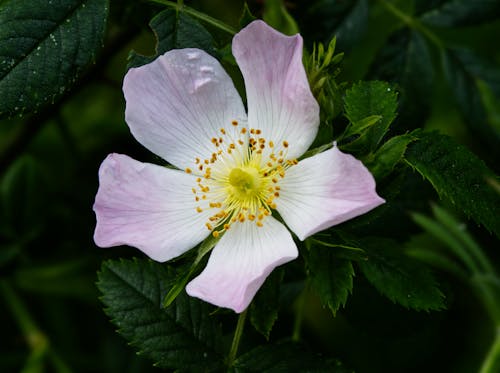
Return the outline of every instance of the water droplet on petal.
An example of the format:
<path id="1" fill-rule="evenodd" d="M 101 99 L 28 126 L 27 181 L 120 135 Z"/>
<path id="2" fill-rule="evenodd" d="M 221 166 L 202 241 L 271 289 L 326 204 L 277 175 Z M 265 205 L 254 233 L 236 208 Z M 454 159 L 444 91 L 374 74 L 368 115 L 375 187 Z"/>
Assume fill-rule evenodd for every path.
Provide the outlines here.
<path id="1" fill-rule="evenodd" d="M 202 87 L 208 83 L 212 81 L 212 79 L 207 77 L 208 78 L 199 78 L 194 81 L 194 87 L 195 91 L 200 89 Z"/>
<path id="2" fill-rule="evenodd" d="M 201 66 L 200 68 L 200 72 L 205 73 L 213 73 L 214 71 L 212 67 L 210 66 Z"/>
<path id="3" fill-rule="evenodd" d="M 188 60 L 190 60 L 199 59 L 200 57 L 200 53 L 198 52 L 187 52 L 187 55 L 186 53 Z"/>

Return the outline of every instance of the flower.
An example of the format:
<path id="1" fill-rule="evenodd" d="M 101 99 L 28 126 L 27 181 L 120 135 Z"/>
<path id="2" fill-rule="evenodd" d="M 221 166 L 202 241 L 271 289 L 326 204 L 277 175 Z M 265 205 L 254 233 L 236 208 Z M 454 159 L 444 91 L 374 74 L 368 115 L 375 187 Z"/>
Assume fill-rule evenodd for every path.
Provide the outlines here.
<path id="1" fill-rule="evenodd" d="M 211 253 L 206 268 L 185 287 L 188 294 L 219 306 L 243 312 L 272 269 L 297 257 L 298 250 L 290 232 L 272 213 L 277 212 L 291 231 L 301 240 L 317 232 L 369 211 L 385 201 L 376 194 L 374 178 L 360 161 L 334 147 L 320 154 L 298 161 L 316 137 L 319 123 L 319 107 L 311 93 L 302 62 L 302 39 L 300 35 L 289 37 L 276 31 L 261 21 L 254 21 L 234 36 L 232 50 L 244 78 L 248 105 L 248 114 L 231 80 L 216 59 L 199 49 L 171 50 L 145 66 L 130 69 L 124 79 L 123 89 L 126 101 L 126 120 L 134 137 L 144 146 L 176 167 L 175 169 L 139 162 L 121 154 L 109 154 L 99 169 L 99 187 L 94 205 L 97 221 L 94 237 L 97 246 L 106 247 L 125 244 L 136 247 L 156 261 L 168 261 L 193 248 L 211 234 L 220 239 Z"/>

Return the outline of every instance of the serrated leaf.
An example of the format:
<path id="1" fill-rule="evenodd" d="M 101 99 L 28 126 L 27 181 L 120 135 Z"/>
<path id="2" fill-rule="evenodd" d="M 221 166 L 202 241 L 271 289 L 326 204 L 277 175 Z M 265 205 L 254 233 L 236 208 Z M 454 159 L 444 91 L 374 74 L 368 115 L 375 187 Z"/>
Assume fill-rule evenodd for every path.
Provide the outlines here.
<path id="1" fill-rule="evenodd" d="M 367 82 L 360 82 L 354 85 L 347 91 L 344 100 L 345 110 L 345 114 L 351 123 L 357 123 L 365 118 L 377 115 L 381 117 L 380 122 L 369 127 L 358 139 L 343 147 L 349 149 L 354 149 L 367 148 L 371 151 L 375 150 L 380 141 L 388 130 L 390 125 L 396 116 L 397 104 L 397 94 L 394 90 L 388 83 L 379 81 L 369 81 Z"/>
<path id="2" fill-rule="evenodd" d="M 334 315 L 340 308 L 345 306 L 348 296 L 352 292 L 354 271 L 351 262 L 348 260 L 338 258 L 334 252 L 336 248 L 324 247 L 314 244 L 305 257 L 311 284 L 318 294 L 323 304 L 328 306 Z"/>
<path id="3" fill-rule="evenodd" d="M 232 371 L 236 373 L 253 372 L 264 372 L 268 373 L 289 372 L 307 372 L 312 373 L 317 372 L 346 373 L 351 371 L 344 367 L 342 363 L 335 359 L 325 357 L 319 354 L 310 351 L 302 345 L 298 343 L 288 342 L 277 343 L 277 344 L 262 346 L 256 348 L 240 356 L 235 362 Z"/>
<path id="4" fill-rule="evenodd" d="M 101 47 L 106 24 L 108 5 L 108 0 L 62 0 L 58 1 L 36 0 L 7 0 L 0 3 L 0 96 L 0 117 L 31 112 L 46 104 L 52 102 L 68 90 L 87 66 L 92 62 Z"/>
<path id="5" fill-rule="evenodd" d="M 367 165 L 375 179 L 380 179 L 388 175 L 401 160 L 403 160 L 404 155 L 409 144 L 418 139 L 409 133 L 404 135 L 396 136 L 390 139 L 381 146 L 376 152 L 373 157 Z"/>
<path id="6" fill-rule="evenodd" d="M 250 320 L 255 329 L 267 339 L 268 339 L 273 326 L 278 316 L 280 287 L 284 274 L 283 270 L 278 268 L 272 272 L 258 292 L 251 304 L 250 311 Z"/>
<path id="7" fill-rule="evenodd" d="M 152 61 L 157 57 L 172 49 L 191 48 L 196 48 L 201 49 L 216 57 L 217 53 L 214 40 L 209 32 L 197 21 L 188 15 L 182 12 L 178 12 L 172 9 L 168 9 L 161 12 L 154 17 L 149 24 L 156 37 L 156 53 L 152 56 L 143 56 L 131 51 L 129 58 L 128 68 L 141 66 Z"/>
<path id="8" fill-rule="evenodd" d="M 391 240 L 380 238 L 358 240 L 357 243 L 368 255 L 368 260 L 358 262 L 359 267 L 365 276 L 378 291 L 392 301 L 405 307 L 417 310 L 439 310 L 445 308 L 444 299 L 444 295 L 440 290 L 436 281 L 430 270 L 421 263 L 407 256 L 402 253 L 398 243 Z"/>
<path id="9" fill-rule="evenodd" d="M 443 3 L 438 7 L 428 11 L 420 16 L 420 20 L 427 24 L 434 26 L 441 27 L 467 26 L 495 20 L 500 16 L 500 2 L 497 0 L 452 0 Z"/>
<path id="10" fill-rule="evenodd" d="M 212 309 L 209 305 L 194 298 L 188 297 L 186 293 L 181 293 L 170 307 L 162 309 L 162 300 L 175 278 L 175 272 L 171 267 L 147 260 L 122 260 L 104 262 L 98 275 L 98 288 L 103 293 L 102 300 L 106 307 L 105 311 L 109 315 L 121 334 L 143 354 L 153 360 L 158 367 L 171 369 L 211 371 L 220 369 L 222 358 L 219 353 L 221 334 L 219 327 L 210 314 Z"/>
<path id="11" fill-rule="evenodd" d="M 450 137 L 433 133 L 424 133 L 419 136 L 419 140 L 409 145 L 405 157 L 407 162 L 431 183 L 441 198 L 445 198 L 478 223 L 483 225 L 489 230 L 500 236 L 500 197 L 488 182 L 488 178 L 499 180 L 484 163 L 466 148 L 458 144 Z"/>

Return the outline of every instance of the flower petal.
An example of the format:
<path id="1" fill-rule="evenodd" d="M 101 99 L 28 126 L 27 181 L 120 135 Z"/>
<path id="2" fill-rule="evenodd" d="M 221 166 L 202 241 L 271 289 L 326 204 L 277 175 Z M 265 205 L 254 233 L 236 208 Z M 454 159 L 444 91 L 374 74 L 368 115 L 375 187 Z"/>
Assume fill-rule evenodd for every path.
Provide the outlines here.
<path id="1" fill-rule="evenodd" d="M 210 234 L 204 224 L 210 214 L 208 210 L 198 213 L 191 188 L 196 184 L 195 177 L 182 172 L 151 164 L 141 163 L 125 155 L 111 153 L 103 162 L 99 170 L 100 183 L 94 206 L 97 222 L 94 237 L 96 244 L 101 247 L 110 247 L 124 244 L 136 247 L 153 259 L 162 262 L 178 256 L 195 246 Z"/>
<path id="2" fill-rule="evenodd" d="M 225 128 L 229 138 L 237 139 L 242 126 L 246 126 L 246 113 L 241 100 L 230 78 L 217 60 L 202 50 L 189 48 L 169 51 L 151 63 L 128 71 L 124 79 L 123 89 L 126 100 L 126 109 L 125 116 L 132 133 L 139 142 L 151 151 L 181 169 L 193 167 L 196 156 L 202 159 L 209 158 L 214 151 L 212 138 L 221 136 L 220 128 Z M 236 127 L 231 124 L 235 120 L 242 124 Z"/>
<path id="3" fill-rule="evenodd" d="M 332 149 L 303 160 L 287 170 L 285 178 L 280 182 L 281 189 L 279 198 L 275 199 L 278 211 L 290 229 L 302 240 L 317 232 L 365 213 L 385 202 L 385 201 L 376 194 L 374 178 L 363 164 L 352 156 L 341 152 L 335 145 Z"/>
<path id="4" fill-rule="evenodd" d="M 296 258 L 299 253 L 290 233 L 286 227 L 270 216 L 264 219 L 264 226 L 260 228 L 253 222 L 234 223 L 221 239 L 211 254 L 207 266 L 200 275 L 191 281 L 186 288 L 188 294 L 221 307 L 230 308 L 239 313 L 246 309 L 254 296 L 272 270 L 277 266 Z"/>
<path id="5" fill-rule="evenodd" d="M 248 105 L 248 115 L 249 127 L 262 130 L 262 137 L 273 142 L 279 146 L 285 141 L 289 142 L 288 157 L 293 158 L 299 157 L 309 148 L 317 133 L 319 122 L 319 107 L 310 90 L 307 77 L 302 62 L 302 48 L 303 42 L 300 35 L 289 37 L 278 32 L 260 20 L 251 23 L 234 37 L 232 49 L 245 81 Z"/>

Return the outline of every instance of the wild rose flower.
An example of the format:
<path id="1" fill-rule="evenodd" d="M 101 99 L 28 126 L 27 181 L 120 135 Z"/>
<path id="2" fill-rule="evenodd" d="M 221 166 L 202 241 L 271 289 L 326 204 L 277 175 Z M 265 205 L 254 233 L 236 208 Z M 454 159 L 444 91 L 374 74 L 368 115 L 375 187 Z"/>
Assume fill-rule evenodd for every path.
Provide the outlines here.
<path id="1" fill-rule="evenodd" d="M 111 154 L 104 160 L 99 171 L 100 184 L 94 207 L 97 218 L 94 240 L 98 246 L 107 247 L 124 244 L 136 247 L 156 261 L 164 262 L 181 255 L 212 234 L 220 239 L 210 255 L 206 269 L 186 286 L 187 293 L 216 305 L 240 312 L 246 308 L 263 282 L 274 268 L 297 257 L 298 251 L 290 232 L 272 213 L 276 212 L 301 241 L 317 232 L 369 211 L 385 201 L 376 194 L 374 178 L 360 161 L 334 147 L 320 154 L 298 161 L 314 140 L 319 126 L 319 107 L 311 93 L 302 62 L 302 39 L 300 35 L 289 37 L 277 32 L 261 21 L 254 21 L 233 38 L 232 50 L 244 78 L 248 105 L 248 114 L 231 80 L 216 59 L 199 49 L 171 50 L 147 65 L 129 70 L 125 77 L 123 88 L 126 100 L 126 120 L 134 137 L 144 146 L 179 169 L 173 169 L 136 161 L 125 155 Z"/>

